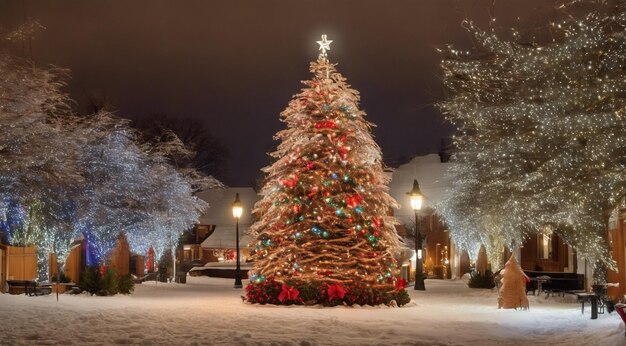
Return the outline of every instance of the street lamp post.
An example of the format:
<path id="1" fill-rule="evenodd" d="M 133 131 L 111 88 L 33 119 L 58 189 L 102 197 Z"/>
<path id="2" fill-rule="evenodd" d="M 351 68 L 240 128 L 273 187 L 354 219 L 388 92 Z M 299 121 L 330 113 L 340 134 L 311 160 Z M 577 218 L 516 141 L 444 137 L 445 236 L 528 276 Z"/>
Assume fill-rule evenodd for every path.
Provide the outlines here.
<path id="1" fill-rule="evenodd" d="M 236 264 L 235 279 L 234 288 L 242 288 L 242 280 L 240 266 L 240 260 L 239 237 L 239 220 L 242 214 L 243 208 L 241 203 L 239 199 L 239 195 L 240 194 L 236 193 L 236 198 L 232 205 L 232 209 L 233 215 L 236 220 Z"/>
<path id="2" fill-rule="evenodd" d="M 415 284 L 414 289 L 417 290 L 425 290 L 425 285 L 423 271 L 422 237 L 419 231 L 419 211 L 422 205 L 423 196 L 419 188 L 419 184 L 415 178 L 412 190 L 406 193 L 410 198 L 411 206 L 414 211 L 415 219 L 415 240 L 416 262 Z"/>

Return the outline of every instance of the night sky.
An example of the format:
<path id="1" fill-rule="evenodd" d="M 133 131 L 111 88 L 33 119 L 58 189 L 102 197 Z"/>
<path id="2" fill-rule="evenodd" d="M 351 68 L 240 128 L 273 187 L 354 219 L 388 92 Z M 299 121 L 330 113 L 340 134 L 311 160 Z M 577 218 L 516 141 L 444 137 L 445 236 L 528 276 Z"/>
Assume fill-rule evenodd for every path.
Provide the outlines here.
<path id="1" fill-rule="evenodd" d="M 115 106 L 118 115 L 129 118 L 161 114 L 202 119 L 228 150 L 228 161 L 221 179 L 230 186 L 251 186 L 261 174 L 260 169 L 271 161 L 267 154 L 279 144 L 271 139 L 282 126 L 278 115 L 301 87 L 300 80 L 309 79 L 308 64 L 318 56 L 318 46 L 315 42 L 323 32 L 333 41 L 328 57 L 362 96 L 362 108 L 368 115 L 368 120 L 378 125 L 373 131 L 387 162 L 393 165 L 417 154 L 439 151 L 441 139 L 451 134 L 451 130 L 433 104 L 444 97 L 437 48 L 449 42 L 460 48 L 471 48 L 471 38 L 461 26 L 462 19 L 469 18 L 486 29 L 492 12 L 502 28 L 514 26 L 527 36 L 544 26 L 554 14 L 555 0 L 410 0 L 350 0 L 309 1 L 297 0 L 160 1 L 152 0 L 113 1 L 32 1 L 0 0 L 0 26 L 8 31 L 22 23 L 26 17 L 36 18 L 46 28 L 33 43 L 33 58 L 40 65 L 52 64 L 71 69 L 72 73 L 67 90 L 77 102 L 77 110 L 86 109 L 87 100 L 92 96 L 108 98 Z"/>

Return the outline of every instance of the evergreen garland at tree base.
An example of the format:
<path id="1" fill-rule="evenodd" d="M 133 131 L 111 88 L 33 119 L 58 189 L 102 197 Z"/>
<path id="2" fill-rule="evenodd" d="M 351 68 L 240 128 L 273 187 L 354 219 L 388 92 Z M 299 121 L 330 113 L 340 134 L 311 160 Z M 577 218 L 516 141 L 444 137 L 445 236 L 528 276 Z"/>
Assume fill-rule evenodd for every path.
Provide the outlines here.
<path id="1" fill-rule="evenodd" d="M 331 284 L 320 281 L 311 281 L 301 282 L 293 280 L 288 280 L 282 283 L 271 277 L 260 283 L 249 283 L 246 288 L 246 301 L 255 304 L 296 305 L 316 305 L 331 306 L 344 305 L 348 306 L 359 305 L 368 305 L 375 306 L 379 305 L 396 306 L 400 307 L 407 304 L 410 300 L 408 293 L 404 288 L 406 281 L 399 279 L 396 285 L 370 285 L 360 282 L 355 282 Z"/>

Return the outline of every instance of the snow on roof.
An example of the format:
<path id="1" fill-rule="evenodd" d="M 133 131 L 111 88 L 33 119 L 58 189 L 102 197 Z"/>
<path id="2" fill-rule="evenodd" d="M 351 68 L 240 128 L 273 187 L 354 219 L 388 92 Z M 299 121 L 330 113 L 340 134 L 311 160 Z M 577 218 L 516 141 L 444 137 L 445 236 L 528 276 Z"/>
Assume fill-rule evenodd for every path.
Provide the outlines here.
<path id="1" fill-rule="evenodd" d="M 394 214 L 400 223 L 408 223 L 413 220 L 414 213 L 410 205 L 409 196 L 405 193 L 412 189 L 414 179 L 417 179 L 424 198 L 422 209 L 431 208 L 437 203 L 443 200 L 446 195 L 446 190 L 451 184 L 446 175 L 451 163 L 442 163 L 438 154 L 428 154 L 423 156 L 417 156 L 408 163 L 394 170 L 390 184 L 390 194 L 401 205 L 401 209 L 394 209 Z"/>
<path id="2" fill-rule="evenodd" d="M 231 226 L 217 226 L 213 233 L 201 243 L 201 248 L 216 249 L 232 249 L 236 248 L 236 232 L 235 225 Z M 240 223 L 239 231 L 240 249 L 246 247 L 250 243 L 251 239 L 248 235 L 244 234 L 247 229 L 250 225 L 243 227 Z"/>
<path id="3" fill-rule="evenodd" d="M 206 190 L 198 193 L 198 197 L 210 204 L 206 212 L 199 219 L 199 224 L 210 225 L 215 225 L 215 231 L 200 245 L 204 248 L 236 248 L 235 238 L 236 238 L 235 220 L 232 214 L 232 203 L 234 202 L 236 193 L 239 193 L 239 197 L 243 207 L 243 213 L 239 221 L 239 225 L 240 247 L 246 247 L 250 240 L 249 237 L 245 235 L 253 220 L 251 213 L 254 205 L 260 198 L 252 187 L 240 187 L 236 188 L 230 188 Z"/>

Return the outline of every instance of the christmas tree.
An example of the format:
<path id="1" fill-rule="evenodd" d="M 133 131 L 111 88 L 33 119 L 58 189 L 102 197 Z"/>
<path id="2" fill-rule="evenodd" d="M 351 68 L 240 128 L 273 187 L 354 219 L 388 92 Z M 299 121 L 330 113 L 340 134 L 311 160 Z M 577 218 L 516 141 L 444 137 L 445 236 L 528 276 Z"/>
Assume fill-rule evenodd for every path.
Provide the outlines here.
<path id="1" fill-rule="evenodd" d="M 288 127 L 278 132 L 276 138 L 282 141 L 275 152 L 271 154 L 277 160 L 265 170 L 268 178 L 262 191 L 263 199 L 258 202 L 254 212 L 260 217 L 250 229 L 257 241 L 251 244 L 255 265 L 250 282 L 258 284 L 270 278 L 279 282 L 306 283 L 323 283 L 337 287 L 354 283 L 362 283 L 372 287 L 387 287 L 397 283 L 394 253 L 399 248 L 399 240 L 394 226 L 395 220 L 388 212 L 396 203 L 387 192 L 388 175 L 384 174 L 380 148 L 373 140 L 370 130 L 373 125 L 364 119 L 365 113 L 358 108 L 359 94 L 347 84 L 345 79 L 329 61 L 326 53 L 331 42 L 324 35 L 319 43 L 321 52 L 317 60 L 309 66 L 314 79 L 302 82 L 306 86 L 293 99 L 281 114 L 281 119 Z"/>

